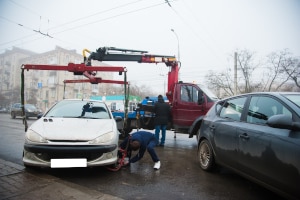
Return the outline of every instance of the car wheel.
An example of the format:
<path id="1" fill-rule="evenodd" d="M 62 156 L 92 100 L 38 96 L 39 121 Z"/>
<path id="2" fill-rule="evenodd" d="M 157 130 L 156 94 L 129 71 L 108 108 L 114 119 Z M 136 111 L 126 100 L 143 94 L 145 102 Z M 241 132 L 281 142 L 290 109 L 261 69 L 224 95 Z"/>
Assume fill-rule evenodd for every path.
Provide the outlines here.
<path id="1" fill-rule="evenodd" d="M 11 116 L 11 118 L 14 119 L 16 118 L 15 112 L 14 114 L 12 111 Z"/>
<path id="2" fill-rule="evenodd" d="M 209 143 L 206 139 L 205 139 L 201 141 L 199 146 L 198 147 L 198 155 L 197 153 L 199 163 L 201 168 L 206 171 L 209 171 L 213 169 L 214 167 L 214 157 L 212 149 Z"/>

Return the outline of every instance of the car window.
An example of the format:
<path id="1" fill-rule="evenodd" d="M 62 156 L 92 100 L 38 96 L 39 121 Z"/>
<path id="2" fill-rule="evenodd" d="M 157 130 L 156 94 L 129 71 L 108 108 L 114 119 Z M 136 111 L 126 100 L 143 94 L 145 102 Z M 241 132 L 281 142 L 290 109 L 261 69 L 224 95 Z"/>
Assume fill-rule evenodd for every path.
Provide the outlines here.
<path id="1" fill-rule="evenodd" d="M 96 102 L 78 101 L 62 101 L 58 103 L 47 113 L 48 114 L 44 117 L 54 117 L 75 118 L 93 118 L 100 119 L 98 118 L 105 119 L 109 119 L 110 117 L 109 112 L 106 107 L 104 103 L 100 102 Z"/>
<path id="2" fill-rule="evenodd" d="M 15 104 L 14 103 L 13 108 L 20 108 L 21 106 L 21 104 Z"/>
<path id="3" fill-rule="evenodd" d="M 25 104 L 25 108 L 28 109 L 36 109 L 36 107 L 34 105 L 30 104 Z"/>
<path id="4" fill-rule="evenodd" d="M 249 108 L 247 116 L 247 122 L 251 123 L 266 124 L 268 118 L 274 115 L 283 114 L 287 115 L 291 117 L 292 117 L 292 114 L 285 106 L 275 99 L 265 96 L 262 96 L 258 97 L 252 97 L 250 101 Z"/>
<path id="5" fill-rule="evenodd" d="M 226 102 L 224 102 L 223 106 L 220 113 L 220 117 L 225 118 L 233 119 L 234 120 L 239 121 L 242 113 L 243 111 L 244 106 L 246 99 L 246 97 L 239 97 L 241 98 L 237 98 L 229 100 Z"/>

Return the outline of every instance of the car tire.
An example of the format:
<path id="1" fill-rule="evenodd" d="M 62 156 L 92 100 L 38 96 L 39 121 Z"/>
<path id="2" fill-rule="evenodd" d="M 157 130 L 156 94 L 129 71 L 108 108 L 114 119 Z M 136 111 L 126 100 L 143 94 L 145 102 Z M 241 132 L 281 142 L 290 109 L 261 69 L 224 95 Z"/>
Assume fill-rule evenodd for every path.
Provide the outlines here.
<path id="1" fill-rule="evenodd" d="M 197 155 L 200 166 L 203 170 L 207 171 L 211 171 L 214 167 L 214 157 L 213 152 L 211 146 L 208 141 L 208 140 L 205 139 L 201 141 L 199 147 L 198 145 L 198 150 Z"/>

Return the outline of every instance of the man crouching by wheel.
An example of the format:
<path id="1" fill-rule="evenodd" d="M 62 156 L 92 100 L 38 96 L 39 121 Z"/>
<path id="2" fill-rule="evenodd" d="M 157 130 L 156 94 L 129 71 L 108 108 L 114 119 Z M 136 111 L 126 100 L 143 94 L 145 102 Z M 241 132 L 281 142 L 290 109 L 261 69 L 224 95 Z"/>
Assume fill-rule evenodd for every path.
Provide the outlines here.
<path id="1" fill-rule="evenodd" d="M 127 155 L 129 159 L 125 164 L 124 162 L 125 166 L 127 164 L 134 163 L 140 160 L 143 156 L 146 150 L 147 150 L 151 157 L 154 163 L 154 169 L 158 170 L 159 169 L 161 164 L 159 159 L 156 153 L 154 148 L 158 145 L 158 142 L 153 133 L 145 131 L 138 131 L 125 138 L 124 140 L 120 145 L 121 150 L 122 149 L 126 149 L 127 145 L 129 145 L 127 151 L 128 151 Z M 131 152 L 132 151 L 138 151 L 138 153 L 132 158 L 130 158 Z"/>

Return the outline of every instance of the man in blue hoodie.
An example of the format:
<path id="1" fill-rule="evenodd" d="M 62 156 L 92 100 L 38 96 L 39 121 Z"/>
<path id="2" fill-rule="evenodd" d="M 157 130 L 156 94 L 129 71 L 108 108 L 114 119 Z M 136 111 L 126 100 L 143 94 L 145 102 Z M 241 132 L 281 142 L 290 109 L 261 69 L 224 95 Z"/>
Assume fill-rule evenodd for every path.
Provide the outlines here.
<path id="1" fill-rule="evenodd" d="M 147 150 L 151 157 L 154 163 L 154 169 L 159 169 L 160 167 L 160 161 L 155 151 L 155 146 L 157 146 L 158 142 L 156 138 L 153 133 L 146 131 L 138 131 L 125 138 L 124 140 L 120 145 L 120 149 L 125 149 L 128 143 L 129 145 L 127 151 L 129 152 L 128 155 L 131 155 L 130 151 L 135 151 L 139 150 L 137 154 L 132 158 L 130 158 L 129 163 L 133 163 L 139 161 L 143 156 L 146 150 Z"/>

